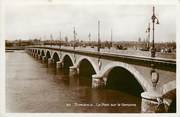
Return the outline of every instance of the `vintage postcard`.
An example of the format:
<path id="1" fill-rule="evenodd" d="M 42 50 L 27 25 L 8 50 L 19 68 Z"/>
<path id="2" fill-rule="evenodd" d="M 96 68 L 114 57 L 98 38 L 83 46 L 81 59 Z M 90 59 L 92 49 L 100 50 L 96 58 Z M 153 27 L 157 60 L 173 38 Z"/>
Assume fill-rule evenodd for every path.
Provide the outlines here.
<path id="1" fill-rule="evenodd" d="M 176 91 L 177 85 L 177 41 L 177 5 L 173 2 L 161 4 L 156 1 L 142 4 L 128 2 L 108 1 L 71 1 L 43 0 L 31 1 L 15 0 L 11 2 L 7 0 L 2 2 L 2 13 L 3 19 L 2 24 L 4 47 L 4 60 L 5 64 L 4 75 L 4 112 L 10 116 L 16 115 L 21 116 L 26 113 L 30 114 L 37 113 L 41 116 L 48 113 L 50 117 L 54 114 L 72 114 L 77 117 L 80 114 L 99 114 L 99 113 L 111 116 L 115 113 L 119 116 L 123 116 L 123 114 L 130 114 L 130 116 L 143 116 L 148 113 L 148 117 L 154 113 L 161 116 L 172 116 L 176 117 L 178 115 L 177 100 L 178 96 Z"/>

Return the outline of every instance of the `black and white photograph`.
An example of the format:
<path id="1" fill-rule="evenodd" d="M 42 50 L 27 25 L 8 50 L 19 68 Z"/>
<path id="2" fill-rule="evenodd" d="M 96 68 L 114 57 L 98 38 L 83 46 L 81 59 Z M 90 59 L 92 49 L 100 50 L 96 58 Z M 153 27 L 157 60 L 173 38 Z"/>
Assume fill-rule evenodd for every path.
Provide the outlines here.
<path id="1" fill-rule="evenodd" d="M 123 114 L 153 114 L 171 114 L 175 117 L 178 115 L 178 97 L 176 89 L 178 87 L 177 78 L 177 70 L 176 59 L 178 59 L 177 52 L 177 4 L 158 4 L 157 0 L 149 4 L 120 4 L 112 2 L 92 2 L 87 0 L 86 2 L 57 2 L 57 0 L 45 0 L 39 3 L 34 1 L 24 2 L 24 0 L 13 0 L 13 3 L 8 0 L 3 2 L 3 32 L 4 52 L 4 109 L 5 113 L 30 113 L 28 114 L 37 113 L 45 114 L 62 113 L 85 114 L 89 113 L 96 114 L 112 114 L 116 113 L 119 117 Z"/>

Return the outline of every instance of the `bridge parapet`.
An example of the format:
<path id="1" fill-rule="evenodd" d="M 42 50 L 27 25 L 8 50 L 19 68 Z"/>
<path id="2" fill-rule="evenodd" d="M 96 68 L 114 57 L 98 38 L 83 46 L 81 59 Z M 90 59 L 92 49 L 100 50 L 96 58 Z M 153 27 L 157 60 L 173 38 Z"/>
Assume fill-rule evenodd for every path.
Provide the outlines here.
<path id="1" fill-rule="evenodd" d="M 26 47 L 27 50 L 29 48 L 34 49 L 32 48 L 36 49 L 40 49 L 51 50 L 55 51 L 64 52 L 87 56 L 99 58 L 97 57 L 101 57 L 101 59 L 106 59 L 114 61 L 119 61 L 124 62 L 130 64 L 140 65 L 142 66 L 151 67 L 152 64 L 154 64 L 157 69 L 162 69 L 164 70 L 176 72 L 176 60 L 174 59 L 157 58 L 156 58 L 141 56 L 142 57 L 137 56 L 134 56 L 118 54 L 105 53 L 101 52 L 100 53 L 98 52 L 94 52 L 79 50 L 67 49 L 48 47 L 42 47 L 36 46 L 38 47 Z"/>

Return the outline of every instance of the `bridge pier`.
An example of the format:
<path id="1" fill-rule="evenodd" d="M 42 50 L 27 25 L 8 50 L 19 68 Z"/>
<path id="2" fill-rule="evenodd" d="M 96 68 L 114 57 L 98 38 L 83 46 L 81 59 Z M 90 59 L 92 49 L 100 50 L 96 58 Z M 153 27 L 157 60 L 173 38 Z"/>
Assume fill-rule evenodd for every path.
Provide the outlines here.
<path id="1" fill-rule="evenodd" d="M 35 53 L 32 53 L 32 56 L 35 57 Z"/>
<path id="2" fill-rule="evenodd" d="M 38 59 L 40 60 L 41 59 L 41 55 L 38 55 Z"/>
<path id="3" fill-rule="evenodd" d="M 30 52 L 30 55 L 33 56 L 33 52 Z"/>
<path id="4" fill-rule="evenodd" d="M 149 92 L 145 92 L 141 93 L 142 100 L 141 105 L 141 112 L 144 113 L 159 113 L 166 112 L 165 110 L 165 106 L 163 102 L 162 97 L 161 95 L 154 91 L 147 91 Z"/>
<path id="5" fill-rule="evenodd" d="M 35 57 L 35 53 L 32 53 L 32 56 Z"/>
<path id="6" fill-rule="evenodd" d="M 79 71 L 77 67 L 75 66 L 70 66 L 69 69 L 69 73 L 70 77 L 73 76 L 78 75 L 78 71 Z"/>
<path id="7" fill-rule="evenodd" d="M 58 61 L 57 63 L 56 61 L 56 68 L 58 69 L 62 69 L 63 67 L 63 62 L 62 61 Z"/>
<path id="8" fill-rule="evenodd" d="M 53 63 L 53 59 L 51 58 L 49 58 L 48 61 L 48 65 L 51 65 Z"/>
<path id="9" fill-rule="evenodd" d="M 42 63 L 45 63 L 46 61 L 46 56 L 42 56 Z"/>
<path id="10" fill-rule="evenodd" d="M 92 88 L 103 88 L 105 86 L 105 82 L 106 78 L 100 77 L 102 76 L 94 75 L 92 77 Z"/>
<path id="11" fill-rule="evenodd" d="M 35 54 L 35 58 L 37 59 L 38 55 L 39 54 Z"/>
<path id="12" fill-rule="evenodd" d="M 38 54 L 35 54 L 35 58 L 38 59 Z"/>

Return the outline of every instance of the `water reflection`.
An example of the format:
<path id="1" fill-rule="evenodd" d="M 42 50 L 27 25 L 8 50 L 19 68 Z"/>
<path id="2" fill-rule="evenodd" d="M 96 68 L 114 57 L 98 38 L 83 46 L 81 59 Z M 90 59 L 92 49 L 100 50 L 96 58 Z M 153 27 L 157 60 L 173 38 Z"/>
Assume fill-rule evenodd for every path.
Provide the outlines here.
<path id="1" fill-rule="evenodd" d="M 37 60 L 25 53 L 14 52 L 16 53 L 5 53 L 8 58 L 6 61 L 7 71 L 7 110 L 10 112 L 91 112 L 101 112 L 105 113 L 114 112 L 125 113 L 129 112 L 132 113 L 140 112 L 140 104 L 141 100 L 139 97 L 130 95 L 127 93 L 109 89 L 91 89 L 91 80 L 88 78 L 80 76 L 69 77 L 68 72 L 62 69 L 56 69 L 54 65 L 50 65 L 44 64 L 41 61 Z M 135 104 L 133 105 L 126 105 L 124 104 Z M 20 70 L 22 72 L 16 72 Z M 16 80 L 19 79 L 19 81 Z"/>

